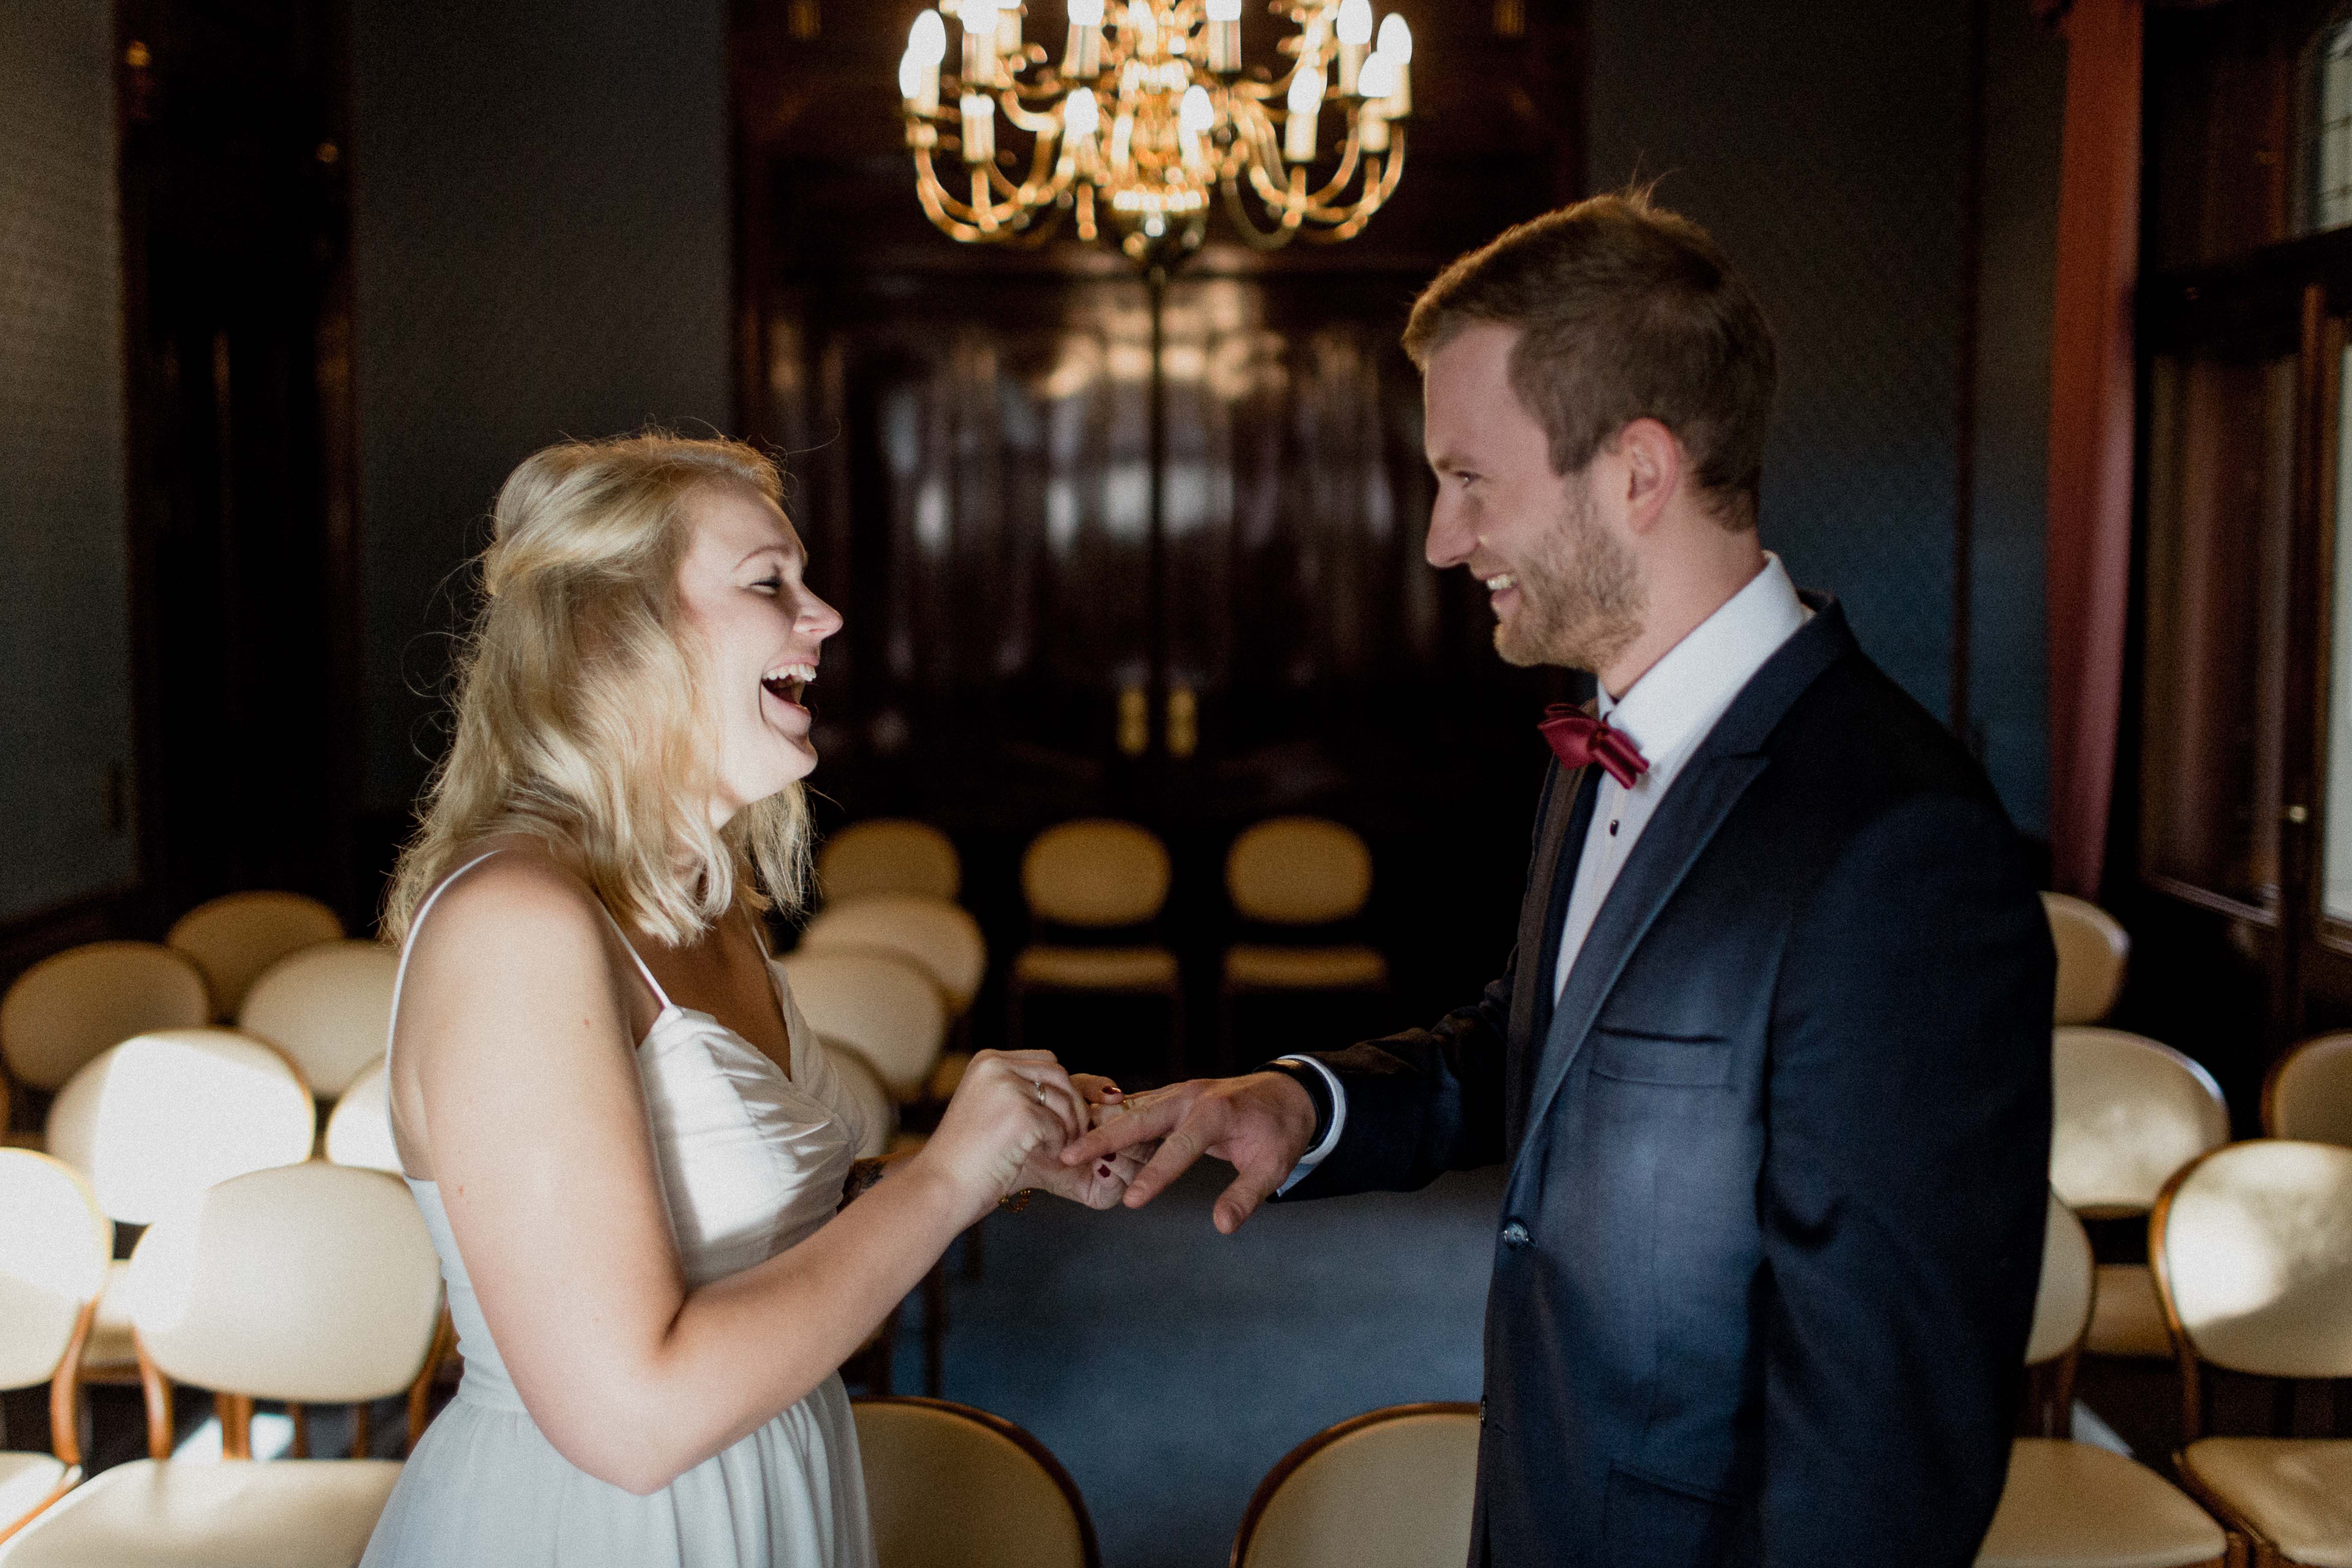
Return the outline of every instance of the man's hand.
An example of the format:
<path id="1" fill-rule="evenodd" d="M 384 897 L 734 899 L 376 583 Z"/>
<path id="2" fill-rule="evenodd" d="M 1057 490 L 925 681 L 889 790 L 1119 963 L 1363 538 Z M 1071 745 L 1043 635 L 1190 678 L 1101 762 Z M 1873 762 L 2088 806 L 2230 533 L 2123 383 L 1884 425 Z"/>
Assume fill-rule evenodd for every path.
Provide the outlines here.
<path id="1" fill-rule="evenodd" d="M 1234 1165 L 1237 1176 L 1216 1201 L 1213 1220 L 1220 1233 L 1232 1235 L 1284 1180 L 1310 1146 L 1316 1122 L 1314 1104 L 1305 1089 L 1285 1073 L 1263 1072 L 1234 1079 L 1191 1080 L 1124 1099 L 1125 1114 L 1105 1115 L 1097 1128 L 1066 1146 L 1059 1156 L 1065 1165 L 1077 1166 L 1155 1140 L 1159 1149 L 1126 1189 L 1124 1205 L 1138 1208 L 1155 1197 L 1205 1152 Z"/>

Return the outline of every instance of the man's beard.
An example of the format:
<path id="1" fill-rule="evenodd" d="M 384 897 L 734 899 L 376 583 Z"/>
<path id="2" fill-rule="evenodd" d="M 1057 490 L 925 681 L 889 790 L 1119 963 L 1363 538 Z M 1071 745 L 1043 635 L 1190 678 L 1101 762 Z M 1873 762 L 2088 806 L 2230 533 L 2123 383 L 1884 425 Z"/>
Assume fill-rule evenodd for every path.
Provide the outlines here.
<path id="1" fill-rule="evenodd" d="M 1642 632 L 1646 602 L 1633 554 L 1600 524 L 1591 499 L 1571 487 L 1564 519 L 1526 560 L 1514 564 L 1511 574 L 1519 599 L 1515 614 L 1496 624 L 1494 642 L 1500 657 L 1516 666 L 1554 665 L 1600 673 Z"/>

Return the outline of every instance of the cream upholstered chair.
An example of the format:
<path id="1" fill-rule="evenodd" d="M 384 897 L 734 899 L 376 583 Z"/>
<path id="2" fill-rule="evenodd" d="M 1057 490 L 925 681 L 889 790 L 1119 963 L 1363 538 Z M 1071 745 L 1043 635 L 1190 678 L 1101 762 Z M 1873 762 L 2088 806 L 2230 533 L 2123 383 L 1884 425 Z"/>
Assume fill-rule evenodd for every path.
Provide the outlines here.
<path id="1" fill-rule="evenodd" d="M 2046 891 L 2042 895 L 2058 959 L 2053 1022 L 2058 1026 L 2095 1024 L 2106 1016 L 2120 993 L 2130 946 L 2128 935 L 2110 914 L 2091 902 L 2068 895 Z"/>
<path id="2" fill-rule="evenodd" d="M 1359 834 L 1340 824 L 1317 816 L 1291 816 L 1260 821 L 1237 837 L 1227 854 L 1223 878 L 1233 910 L 1241 920 L 1263 926 L 1308 928 L 1351 921 L 1360 914 L 1370 892 L 1373 865 L 1370 850 Z M 1244 993 L 1382 989 L 1389 979 L 1383 954 L 1364 943 L 1288 944 L 1259 942 L 1228 945 L 1221 968 L 1219 1031 L 1221 1046 L 1230 1046 L 1233 998 Z"/>
<path id="3" fill-rule="evenodd" d="M 22 973 L 0 1000 L 0 1057 L 18 1083 L 55 1091 L 100 1052 L 132 1037 L 155 1030 L 200 1027 L 212 1021 L 211 1003 L 203 973 L 189 957 L 157 943 L 108 941 L 74 948 L 49 957 Z"/>
<path id="4" fill-rule="evenodd" d="M 257 1170 L 307 1160 L 317 1131 L 313 1098 L 291 1065 L 265 1044 L 228 1029 L 195 1028 L 142 1035 L 110 1048 L 77 1073 L 52 1102 L 47 1123 L 48 1150 L 90 1181 L 102 1211 L 116 1223 L 147 1225 L 190 1207 L 213 1184 Z M 128 1382 L 137 1374 L 128 1305 L 121 1287 L 124 1266 L 113 1264 L 81 1357 L 82 1374 L 90 1381 Z"/>
<path id="5" fill-rule="evenodd" d="M 2283 1563 L 2331 1568 L 2352 1562 L 2352 1439 L 2203 1436 L 2202 1365 L 2293 1382 L 2352 1377 L 2352 1148 L 2300 1141 L 2256 1140 L 2213 1150 L 2177 1174 L 2161 1196 L 2150 1220 L 2150 1250 L 2164 1308 L 2178 1350 L 2183 1386 L 2183 1429 L 2190 1440 L 2175 1460 L 2185 1484 L 2249 1543 L 2253 1568 Z"/>
<path id="6" fill-rule="evenodd" d="M 380 1058 L 345 1089 L 329 1117 L 321 1146 L 325 1158 L 336 1164 L 402 1174 L 402 1169 L 391 1128 L 387 1065 Z"/>
<path id="7" fill-rule="evenodd" d="M 1099 1552 L 1088 1512 L 1074 1480 L 1048 1450 L 1031 1435 L 1004 1419 L 968 1406 L 933 1399 L 887 1397 L 853 1401 L 879 1568 L 1099 1568 Z"/>
<path id="8" fill-rule="evenodd" d="M 898 1112 L 878 1073 L 856 1050 L 830 1040 L 823 1041 L 832 1067 L 848 1098 L 858 1106 L 867 1132 L 855 1153 L 857 1159 L 879 1159 L 890 1151 L 896 1131 Z"/>
<path id="9" fill-rule="evenodd" d="M 0 1452 L 0 1542 L 69 1489 L 81 1478 L 76 1367 L 111 1254 L 113 1231 L 83 1177 L 58 1161 L 25 1150 L 0 1150 L 0 1390 L 49 1383 L 52 1453 Z"/>
<path id="10" fill-rule="evenodd" d="M 1261 1483 L 1244 1513 L 1231 1557 L 1234 1568 L 1449 1568 L 1464 1560 L 1470 1541 L 1478 1438 L 1477 1405 L 1448 1403 L 1397 1405 L 1353 1417 L 1317 1434 L 1283 1457 Z"/>
<path id="11" fill-rule="evenodd" d="M 821 910 L 803 933 L 798 951 L 880 952 L 903 960 L 924 973 L 938 985 L 950 1012 L 960 1016 L 969 1008 L 986 973 L 987 946 L 977 921 L 959 906 L 924 894 L 887 893 L 870 895 Z"/>
<path id="12" fill-rule="evenodd" d="M 350 940 L 313 946 L 282 959 L 254 982 L 238 1016 L 238 1028 L 276 1047 L 298 1066 L 320 1098 L 340 1096 L 365 1069 L 383 1059 L 391 1019 L 392 996 L 398 976 L 398 954 L 391 946 L 370 941 Z"/>
<path id="13" fill-rule="evenodd" d="M 216 1021 L 234 1020 L 255 980 L 280 959 L 312 945 L 343 940 L 346 931 L 333 910 L 315 899 L 289 891 L 258 890 L 229 893 L 200 904 L 181 916 L 167 933 L 165 944 L 190 956 L 206 975 Z"/>
<path id="14" fill-rule="evenodd" d="M 2303 1042 L 2275 1062 L 2267 1076 L 2263 1092 L 2262 1119 L 2263 1131 L 2269 1137 L 2321 1142 L 2352 1146 L 2352 1033 L 2334 1033 Z"/>
<path id="15" fill-rule="evenodd" d="M 779 961 L 793 999 L 806 1021 L 823 1038 L 856 1052 L 879 1075 L 895 1102 L 910 1103 L 921 1097 L 926 1080 L 940 1058 L 947 1026 L 946 1006 L 937 988 L 922 972 L 896 957 L 871 952 L 799 951 Z"/>
<path id="16" fill-rule="evenodd" d="M 2042 1434 L 2014 1441 L 2004 1491 L 1976 1562 L 1979 1568 L 2221 1568 L 2229 1550 L 2224 1531 L 2202 1509 L 2152 1470 L 2110 1450 L 2069 1440 L 2074 1367 L 2092 1314 L 2094 1278 L 2091 1247 L 2080 1222 L 2053 1194 L 2050 1202 L 2043 1259 L 2026 1362 L 2037 1380 Z"/>
<path id="17" fill-rule="evenodd" d="M 1170 856 L 1159 838 L 1135 823 L 1092 817 L 1063 823 L 1038 835 L 1024 853 L 1022 872 L 1023 891 L 1033 921 L 1050 926 L 1106 932 L 1145 925 L 1160 917 L 1172 879 Z M 1165 999 L 1169 1016 L 1168 1058 L 1171 1076 L 1181 1076 L 1183 1030 L 1179 963 L 1174 952 L 1159 944 L 1089 946 L 1034 941 L 1015 956 L 1007 984 L 1008 1041 L 1016 1049 L 1022 1045 L 1024 1003 L 1031 992 L 1047 991 L 1155 995 Z"/>
<path id="18" fill-rule="evenodd" d="M 970 1009 L 985 975 L 989 953 L 979 923 L 961 907 L 926 894 L 875 893 L 822 910 L 801 935 L 800 952 L 875 952 L 898 958 L 924 972 L 940 989 L 959 1039 L 968 1036 Z M 971 1057 L 968 1047 L 945 1051 L 926 1086 L 926 1097 L 942 1101 L 951 1097 Z"/>
<path id="19" fill-rule="evenodd" d="M 2126 1218 L 2147 1213 L 2168 1177 L 2197 1155 L 2229 1140 L 2227 1103 L 2209 1072 L 2181 1053 L 2137 1035 L 2105 1028 L 2061 1027 L 2053 1032 L 2053 1121 L 2051 1180 L 2063 1201 L 2087 1219 Z M 2137 1263 L 2100 1265 L 2096 1305 L 2085 1348 L 2095 1353 L 2163 1360 L 2174 1353 L 2147 1269 Z"/>
<path id="20" fill-rule="evenodd" d="M 243 1175 L 208 1190 L 196 1207 L 157 1224 L 142 1237 L 131 1262 L 130 1289 L 150 1398 L 150 1458 L 116 1467 L 88 1481 L 0 1551 L 7 1568 L 92 1564 L 238 1563 L 245 1568 L 347 1568 L 358 1560 L 401 1468 L 374 1458 L 251 1460 L 250 1425 L 254 1399 L 346 1405 L 407 1394 L 412 1443 L 424 1424 L 423 1377 L 439 1322 L 439 1268 L 422 1217 L 401 1184 L 379 1173 L 316 1162 Z M 223 1434 L 223 1460 L 171 1459 L 170 1382 L 213 1389 Z"/>
<path id="21" fill-rule="evenodd" d="M 915 894 L 953 903 L 961 889 L 961 861 L 952 841 L 938 828 L 912 819 L 872 818 L 849 825 L 824 843 L 816 859 L 819 894 L 828 905 L 880 894 Z"/>

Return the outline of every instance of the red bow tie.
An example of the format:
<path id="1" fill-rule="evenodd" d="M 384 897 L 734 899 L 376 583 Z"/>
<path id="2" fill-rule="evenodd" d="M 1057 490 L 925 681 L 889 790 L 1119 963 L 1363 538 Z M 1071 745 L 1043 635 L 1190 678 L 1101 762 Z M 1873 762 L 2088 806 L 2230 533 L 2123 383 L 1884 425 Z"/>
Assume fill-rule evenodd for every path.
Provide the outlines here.
<path id="1" fill-rule="evenodd" d="M 1573 705 L 1552 704 L 1538 728 L 1563 766 L 1573 770 L 1597 763 L 1622 787 L 1630 788 L 1651 766 L 1629 736 Z"/>

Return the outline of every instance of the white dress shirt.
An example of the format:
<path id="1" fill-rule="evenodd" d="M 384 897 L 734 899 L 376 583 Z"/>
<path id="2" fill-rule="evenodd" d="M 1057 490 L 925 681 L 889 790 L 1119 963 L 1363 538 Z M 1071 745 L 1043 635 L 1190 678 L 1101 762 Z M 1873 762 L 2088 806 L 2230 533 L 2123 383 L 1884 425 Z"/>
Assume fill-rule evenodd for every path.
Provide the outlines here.
<path id="1" fill-rule="evenodd" d="M 1778 557 L 1767 552 L 1763 570 L 1652 666 L 1622 698 L 1612 699 L 1604 689 L 1598 696 L 1598 715 L 1633 741 L 1650 764 L 1629 789 L 1601 772 L 1592 817 L 1575 873 L 1553 973 L 1554 1000 L 1560 994 L 1595 919 L 1638 839 L 1676 777 L 1752 676 L 1811 616 Z M 1332 1091 L 1332 1124 L 1276 1191 L 1286 1192 L 1337 1146 L 1346 1120 L 1346 1094 L 1336 1074 L 1310 1056 L 1283 1058 L 1320 1072 Z M 1522 962 L 1541 962 L 1538 955 L 1522 955 Z"/>

